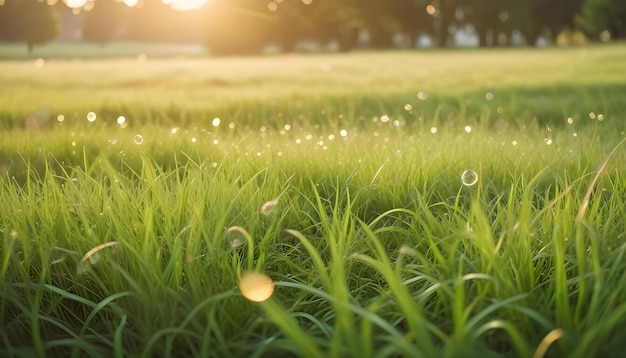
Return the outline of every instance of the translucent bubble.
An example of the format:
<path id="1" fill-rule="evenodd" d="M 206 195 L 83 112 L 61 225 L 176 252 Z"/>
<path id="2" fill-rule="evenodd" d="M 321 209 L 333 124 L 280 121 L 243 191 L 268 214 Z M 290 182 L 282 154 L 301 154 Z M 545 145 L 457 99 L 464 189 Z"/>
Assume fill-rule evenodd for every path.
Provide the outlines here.
<path id="1" fill-rule="evenodd" d="M 229 125 L 230 130 L 231 129 L 234 129 L 235 127 L 235 123 L 233 122 L 232 121 Z"/>
<path id="2" fill-rule="evenodd" d="M 478 180 L 478 174 L 473 170 L 469 169 L 467 170 L 466 170 L 462 173 L 461 178 L 463 185 L 468 186 L 472 186 L 476 184 Z"/>
<path id="3" fill-rule="evenodd" d="M 417 94 L 417 98 L 421 100 L 426 100 L 428 98 L 428 94 L 427 93 L 423 91 L 419 91 Z"/>
<path id="4" fill-rule="evenodd" d="M 271 278 L 263 273 L 252 272 L 244 274 L 241 278 L 239 285 L 240 290 L 243 296 L 250 301 L 255 302 L 263 302 L 270 298 L 274 292 L 275 286 Z"/>
<path id="5" fill-rule="evenodd" d="M 603 121 L 604 119 L 604 115 L 602 114 L 598 114 L 597 116 L 597 120 L 599 121 Z"/>
<path id="6" fill-rule="evenodd" d="M 431 127 L 430 131 L 432 134 L 436 134 L 438 130 L 436 127 Z"/>
<path id="7" fill-rule="evenodd" d="M 237 230 L 227 230 L 225 235 L 225 239 L 227 243 L 227 245 L 231 248 L 235 248 L 240 247 L 246 244 L 247 243 L 246 239 L 243 234 L 239 231 Z M 213 163 L 216 164 L 213 168 L 217 167 L 217 163 Z"/>
<path id="8" fill-rule="evenodd" d="M 349 134 L 348 133 L 347 130 L 343 129 L 339 131 L 340 135 L 340 136 L 345 137 Z"/>
<path id="9" fill-rule="evenodd" d="M 93 122 L 95 121 L 97 116 L 96 115 L 94 112 L 89 112 L 87 115 L 87 119 L 89 122 Z"/>
<path id="10" fill-rule="evenodd" d="M 596 119 L 596 113 L 594 112 L 590 112 L 589 114 L 589 118 L 593 120 L 594 119 Z"/>
<path id="11" fill-rule="evenodd" d="M 59 122 L 63 122 L 65 120 L 65 116 L 63 114 L 59 114 L 57 117 L 57 121 Z"/>
<path id="12" fill-rule="evenodd" d="M 514 146 L 518 145 L 518 141 L 517 140 L 513 140 L 511 144 Z"/>
<path id="13" fill-rule="evenodd" d="M 546 145 L 551 145 L 553 142 L 551 138 L 545 138 L 544 141 Z"/>
<path id="14" fill-rule="evenodd" d="M 573 124 L 574 122 L 573 118 L 569 117 L 567 120 L 568 125 L 569 124 Z"/>
<path id="15" fill-rule="evenodd" d="M 407 104 L 404 105 L 404 107 L 405 111 L 410 112 L 413 108 L 413 106 L 412 105 L 407 103 Z"/>
<path id="16" fill-rule="evenodd" d="M 470 133 L 472 131 L 472 127 L 468 125 L 466 125 L 464 129 L 467 133 Z"/>
<path id="17" fill-rule="evenodd" d="M 212 124 L 214 127 L 218 127 L 219 126 L 221 122 L 220 118 L 217 118 L 217 117 L 212 120 Z"/>
<path id="18" fill-rule="evenodd" d="M 384 123 L 388 122 L 390 119 L 391 118 L 387 115 L 383 115 L 380 117 L 380 121 Z"/>
<path id="19" fill-rule="evenodd" d="M 126 122 L 126 118 L 123 116 L 119 116 L 117 119 L 117 123 L 120 125 L 124 124 Z"/>
<path id="20" fill-rule="evenodd" d="M 196 143 L 197 142 L 197 138 L 196 137 L 192 137 L 191 140 L 192 143 Z"/>
<path id="21" fill-rule="evenodd" d="M 176 134 L 179 130 L 179 128 L 177 127 L 175 127 L 171 129 L 170 132 L 172 134 Z"/>
<path id="22" fill-rule="evenodd" d="M 291 125 L 290 124 L 286 124 L 285 123 L 284 128 L 285 131 L 289 131 L 291 129 Z"/>
<path id="23" fill-rule="evenodd" d="M 133 140 L 135 144 L 139 145 L 143 144 L 144 140 L 143 136 L 138 134 L 136 135 L 135 135 Z"/>
<path id="24" fill-rule="evenodd" d="M 494 94 L 490 92 L 487 92 L 485 95 L 485 99 L 489 101 L 493 100 L 494 98 Z"/>

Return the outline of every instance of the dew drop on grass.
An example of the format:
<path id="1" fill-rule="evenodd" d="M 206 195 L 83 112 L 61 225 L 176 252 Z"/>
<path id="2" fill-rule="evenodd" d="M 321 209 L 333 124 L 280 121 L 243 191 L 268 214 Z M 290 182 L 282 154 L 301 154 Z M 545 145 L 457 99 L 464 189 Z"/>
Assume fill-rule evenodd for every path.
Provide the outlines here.
<path id="1" fill-rule="evenodd" d="M 252 272 L 242 275 L 239 285 L 240 290 L 243 296 L 250 301 L 255 302 L 261 302 L 265 301 L 271 297 L 274 291 L 275 287 L 273 280 L 268 276 L 262 273 L 255 272 Z"/>
<path id="2" fill-rule="evenodd" d="M 135 144 L 139 145 L 143 144 L 144 140 L 143 136 L 138 134 L 136 135 L 135 135 L 133 140 Z"/>
<path id="3" fill-rule="evenodd" d="M 462 173 L 461 178 L 463 185 L 468 186 L 472 186 L 476 184 L 478 180 L 478 174 L 473 170 L 469 169 L 467 170 L 466 170 Z"/>

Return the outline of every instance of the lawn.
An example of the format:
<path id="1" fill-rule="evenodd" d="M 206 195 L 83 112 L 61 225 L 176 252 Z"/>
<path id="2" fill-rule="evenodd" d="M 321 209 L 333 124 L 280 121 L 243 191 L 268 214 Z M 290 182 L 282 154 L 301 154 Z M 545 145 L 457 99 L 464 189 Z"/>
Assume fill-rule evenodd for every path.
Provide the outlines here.
<path id="1" fill-rule="evenodd" d="M 369 52 L 229 58 L 130 56 L 114 57 L 17 59 L 0 61 L 0 242 L 0 356 L 139 357 L 409 356 L 428 357 L 506 356 L 517 357 L 619 357 L 626 348 L 622 335 L 626 327 L 626 134 L 626 45 L 613 45 L 570 48 Z"/>

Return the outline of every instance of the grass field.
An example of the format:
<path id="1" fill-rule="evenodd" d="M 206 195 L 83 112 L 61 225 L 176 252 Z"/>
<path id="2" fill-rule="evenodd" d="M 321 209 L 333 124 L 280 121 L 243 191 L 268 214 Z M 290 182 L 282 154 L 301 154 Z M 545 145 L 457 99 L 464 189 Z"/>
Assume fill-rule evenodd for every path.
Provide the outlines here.
<path id="1" fill-rule="evenodd" d="M 283 356 L 440 357 L 498 356 L 523 357 L 619 357 L 626 348 L 622 335 L 626 327 L 626 134 L 626 45 L 568 48 L 285 55 L 250 58 L 157 58 L 25 59 L 0 61 L 0 242 L 0 356 L 265 357 Z"/>

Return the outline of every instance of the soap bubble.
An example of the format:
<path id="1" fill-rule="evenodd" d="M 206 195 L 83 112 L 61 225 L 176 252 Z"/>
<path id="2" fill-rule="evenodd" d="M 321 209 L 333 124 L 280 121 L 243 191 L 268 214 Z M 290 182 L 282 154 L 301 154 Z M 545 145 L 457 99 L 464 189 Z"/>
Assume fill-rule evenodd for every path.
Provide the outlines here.
<path id="1" fill-rule="evenodd" d="M 136 134 L 138 135 L 135 135 L 133 140 L 135 144 L 140 145 L 144 142 L 144 139 L 142 135 Z"/>
<path id="2" fill-rule="evenodd" d="M 472 186 L 476 184 L 478 180 L 478 174 L 473 170 L 469 169 L 467 170 L 466 170 L 462 173 L 461 178 L 463 185 L 468 186 Z"/>

